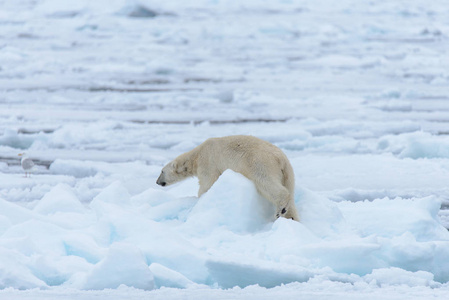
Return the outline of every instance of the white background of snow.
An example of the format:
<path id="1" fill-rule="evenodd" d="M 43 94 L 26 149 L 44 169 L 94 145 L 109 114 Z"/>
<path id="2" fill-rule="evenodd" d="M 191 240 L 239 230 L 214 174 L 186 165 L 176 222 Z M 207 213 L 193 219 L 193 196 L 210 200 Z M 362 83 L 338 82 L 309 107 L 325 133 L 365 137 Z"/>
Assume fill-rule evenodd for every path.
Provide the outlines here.
<path id="1" fill-rule="evenodd" d="M 315 299 L 400 299 L 447 298 L 449 274 L 449 212 L 443 208 L 449 206 L 448 50 L 449 14 L 446 1 L 396 1 L 392 2 L 338 1 L 169 1 L 133 0 L 95 1 L 0 1 L 0 299 L 92 299 L 98 297 L 112 299 L 159 299 L 200 298 L 271 299 L 275 297 Z M 191 149 L 209 137 L 248 133 L 272 142 L 284 150 L 293 164 L 297 181 L 295 198 L 302 218 L 301 224 L 283 219 L 272 222 L 272 208 L 256 192 L 252 183 L 229 170 L 201 200 L 195 197 L 198 187 L 194 178 L 164 190 L 154 183 L 163 165 L 181 153 Z M 25 150 L 38 164 L 31 178 L 23 178 L 17 155 Z M 132 16 L 151 12 L 158 14 L 155 18 L 137 18 Z"/>

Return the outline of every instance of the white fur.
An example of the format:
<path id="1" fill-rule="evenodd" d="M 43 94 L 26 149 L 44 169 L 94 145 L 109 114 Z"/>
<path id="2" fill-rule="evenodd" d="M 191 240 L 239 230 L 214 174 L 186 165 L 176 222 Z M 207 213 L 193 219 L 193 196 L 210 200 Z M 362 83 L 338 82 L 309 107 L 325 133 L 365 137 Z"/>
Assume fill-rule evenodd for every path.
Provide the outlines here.
<path id="1" fill-rule="evenodd" d="M 253 181 L 259 193 L 276 206 L 276 218 L 280 216 L 299 221 L 294 201 L 294 172 L 285 154 L 278 148 L 270 143 L 252 136 L 237 135 L 218 138 L 211 138 L 192 150 L 180 155 L 164 167 L 157 181 L 158 185 L 169 185 L 192 176 L 198 176 L 200 186 L 198 194 L 199 197 L 210 189 L 210 188 L 225 170 L 230 169 L 243 175 Z"/>

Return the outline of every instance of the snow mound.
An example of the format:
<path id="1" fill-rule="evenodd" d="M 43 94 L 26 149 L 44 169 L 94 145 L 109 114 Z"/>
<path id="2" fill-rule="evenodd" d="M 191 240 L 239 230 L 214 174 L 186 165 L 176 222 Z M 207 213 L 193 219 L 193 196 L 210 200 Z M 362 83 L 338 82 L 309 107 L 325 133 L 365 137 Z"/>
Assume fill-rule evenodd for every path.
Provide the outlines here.
<path id="1" fill-rule="evenodd" d="M 93 176 L 98 173 L 98 169 L 90 162 L 82 161 L 84 162 L 70 160 L 66 160 L 56 159 L 50 166 L 50 171 L 55 174 L 66 175 L 70 175 L 79 178 Z"/>
<path id="2" fill-rule="evenodd" d="M 149 267 L 154 276 L 154 279 L 156 286 L 161 287 L 185 288 L 197 285 L 193 282 L 180 273 L 170 269 L 160 264 L 156 263 L 152 263 Z"/>
<path id="3" fill-rule="evenodd" d="M 223 227 L 234 232 L 246 233 L 262 229 L 268 223 L 274 219 L 275 209 L 273 205 L 258 194 L 254 184 L 242 175 L 227 169 L 221 176 L 219 180 L 215 183 L 207 193 L 201 197 L 189 215 L 186 222 L 186 226 L 193 232 L 209 233 L 215 229 Z"/>
<path id="4" fill-rule="evenodd" d="M 15 250 L 8 249 L 0 246 L 0 254 L 2 258 L 0 261 L 0 289 L 3 289 L 11 287 L 22 290 L 26 289 L 37 288 L 45 288 L 46 286 L 45 282 L 44 282 L 33 275 L 31 271 L 28 267 L 23 264 L 30 260 L 23 254 Z"/>
<path id="5" fill-rule="evenodd" d="M 300 188 L 296 188 L 295 193 L 295 200 L 300 216 L 301 224 L 304 224 L 308 228 L 316 235 L 324 238 L 333 236 L 334 234 L 339 235 L 351 230 L 347 226 L 344 218 L 336 204 L 332 202 L 328 199 L 320 196 L 306 189 Z"/>
<path id="6" fill-rule="evenodd" d="M 359 234 L 364 237 L 375 235 L 381 237 L 393 238 L 407 233 L 413 235 L 418 241 L 427 241 L 445 239 L 448 235 L 446 229 L 439 225 L 438 212 L 441 206 L 441 201 L 433 196 L 417 199 L 404 199 L 400 198 L 390 199 L 389 198 L 377 199 L 372 202 L 368 201 L 353 203 L 341 203 L 339 206 L 343 212 L 347 221 L 358 225 Z M 382 218 L 378 217 L 382 214 Z"/>
<path id="7" fill-rule="evenodd" d="M 36 135 L 32 136 L 21 134 L 14 130 L 6 129 L 0 137 L 0 146 L 8 146 L 12 148 L 19 149 L 27 149 L 32 146 L 34 142 L 39 141 L 45 143 L 47 142 L 47 137 L 44 133 L 40 133 Z"/>
<path id="8" fill-rule="evenodd" d="M 406 271 L 402 269 L 392 267 L 394 268 L 380 269 L 375 270 L 370 274 L 364 276 L 365 281 L 370 283 L 374 283 L 380 286 L 387 285 L 404 285 L 412 287 L 415 286 L 429 286 L 434 287 L 436 286 L 433 281 L 435 276 L 431 273 L 422 271 L 412 272 Z"/>
<path id="9" fill-rule="evenodd" d="M 425 158 L 449 158 L 449 140 L 443 136 L 435 136 L 428 133 L 419 131 L 411 133 L 403 134 L 396 136 L 386 136 L 379 140 L 378 144 L 378 148 L 384 151 L 392 152 L 402 158 L 410 158 L 414 159 Z"/>
<path id="10" fill-rule="evenodd" d="M 84 213 L 85 209 L 69 186 L 65 184 L 58 184 L 49 192 L 41 199 L 34 209 L 34 211 L 43 214 L 53 214 L 59 212 L 69 212 Z"/>
<path id="11" fill-rule="evenodd" d="M 154 278 L 152 273 L 148 267 L 145 258 L 139 249 L 127 244 L 123 245 L 119 243 L 115 243 L 109 250 L 105 258 L 95 265 L 87 275 L 83 289 L 95 289 L 116 288 L 123 284 L 124 285 L 146 290 L 150 290 L 154 288 Z"/>

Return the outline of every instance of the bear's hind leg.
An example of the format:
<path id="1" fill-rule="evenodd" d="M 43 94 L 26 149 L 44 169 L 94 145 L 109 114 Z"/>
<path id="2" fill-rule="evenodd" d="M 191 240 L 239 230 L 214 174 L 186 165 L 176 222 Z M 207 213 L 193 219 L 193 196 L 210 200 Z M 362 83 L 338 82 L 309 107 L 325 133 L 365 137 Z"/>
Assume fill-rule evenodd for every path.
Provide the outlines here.
<path id="1" fill-rule="evenodd" d="M 288 191 L 285 187 L 280 184 L 270 184 L 264 183 L 266 184 L 256 184 L 257 189 L 261 195 L 275 205 L 276 209 L 275 219 L 281 217 L 290 218 L 294 220 L 298 220 L 298 219 L 295 207 L 291 208 L 291 198 Z"/>
<path id="2" fill-rule="evenodd" d="M 299 218 L 298 214 L 294 201 L 292 200 L 293 201 L 289 202 L 288 208 L 286 214 L 284 216 L 285 218 L 294 220 L 299 222 Z"/>

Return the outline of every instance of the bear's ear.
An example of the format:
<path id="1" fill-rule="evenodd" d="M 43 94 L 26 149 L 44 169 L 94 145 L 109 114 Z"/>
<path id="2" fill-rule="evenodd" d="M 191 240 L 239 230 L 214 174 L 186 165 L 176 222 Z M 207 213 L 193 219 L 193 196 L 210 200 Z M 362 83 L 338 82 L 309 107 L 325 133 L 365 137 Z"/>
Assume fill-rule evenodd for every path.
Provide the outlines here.
<path id="1" fill-rule="evenodd" d="M 186 164 L 188 163 L 184 162 L 183 164 L 178 164 L 177 161 L 175 165 L 173 165 L 174 169 L 177 174 L 184 174 L 187 172 L 187 168 Z"/>
<path id="2" fill-rule="evenodd" d="M 186 160 L 183 164 L 178 167 L 178 171 L 181 175 L 182 172 L 182 174 L 186 174 L 188 170 L 187 163 L 187 162 Z"/>
<path id="3" fill-rule="evenodd" d="M 174 162 L 171 162 L 171 166 L 172 170 L 175 170 L 176 171 L 178 167 L 178 163 L 176 161 L 172 161 Z"/>

